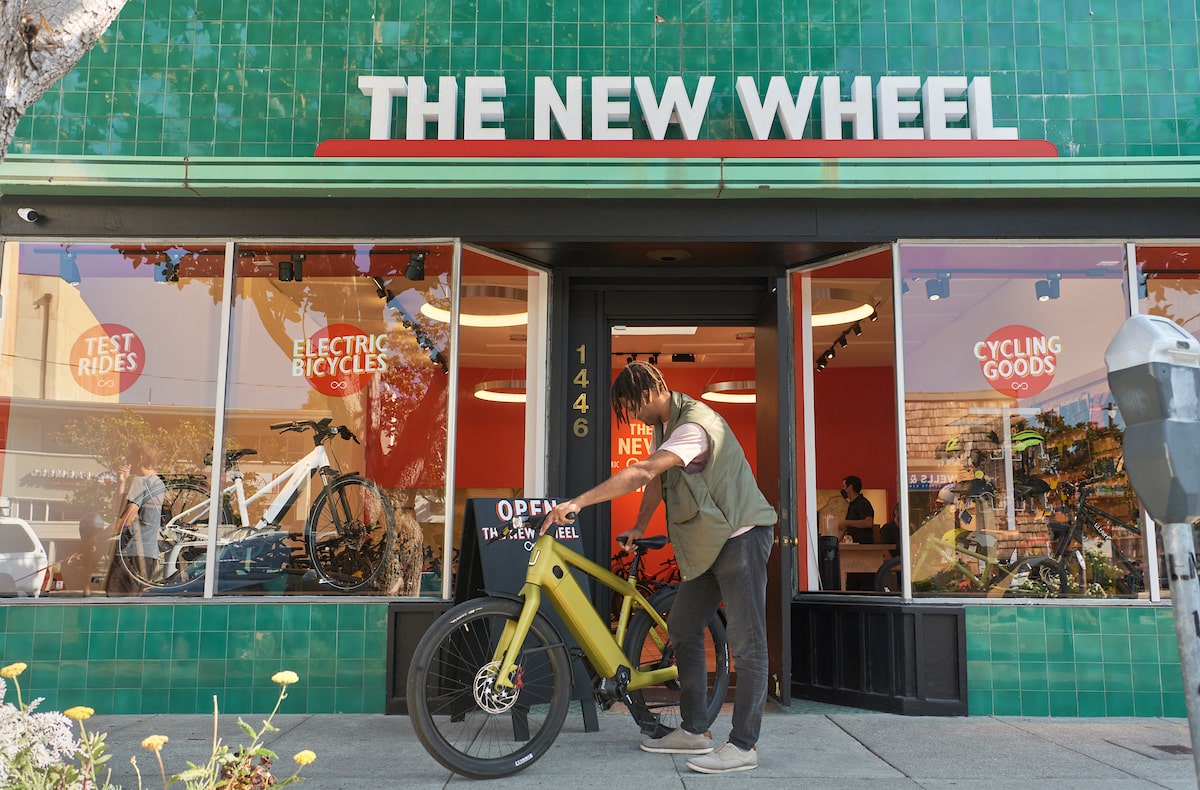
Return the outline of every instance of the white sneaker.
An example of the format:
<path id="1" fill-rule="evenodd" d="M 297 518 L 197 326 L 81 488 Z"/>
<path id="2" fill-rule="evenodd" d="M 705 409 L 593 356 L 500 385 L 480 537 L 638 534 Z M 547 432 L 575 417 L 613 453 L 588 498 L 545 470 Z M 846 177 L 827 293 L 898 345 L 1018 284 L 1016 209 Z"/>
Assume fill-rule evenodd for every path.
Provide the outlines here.
<path id="1" fill-rule="evenodd" d="M 694 771 L 707 774 L 720 774 L 755 769 L 758 765 L 756 746 L 745 752 L 731 743 L 727 742 L 711 753 L 700 757 L 691 758 L 687 760 L 687 766 Z"/>
<path id="2" fill-rule="evenodd" d="M 711 737 L 711 733 L 695 734 L 689 732 L 680 727 L 659 738 L 646 738 L 641 741 L 640 748 L 645 751 L 655 753 L 676 754 L 705 755 L 713 751 L 713 743 Z"/>

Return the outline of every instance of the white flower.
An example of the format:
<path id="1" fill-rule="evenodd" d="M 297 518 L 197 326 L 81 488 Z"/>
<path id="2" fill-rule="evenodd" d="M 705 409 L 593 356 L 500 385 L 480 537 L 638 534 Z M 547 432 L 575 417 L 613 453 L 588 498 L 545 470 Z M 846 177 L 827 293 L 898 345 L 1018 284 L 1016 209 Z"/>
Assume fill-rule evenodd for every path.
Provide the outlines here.
<path id="1" fill-rule="evenodd" d="M 3 703 L 3 697 L 6 687 L 0 683 L 0 787 L 12 786 L 12 762 L 19 754 L 27 754 L 33 765 L 42 768 L 55 764 L 69 761 L 79 747 L 73 735 L 71 720 L 59 712 L 33 713 L 43 699 L 39 698 L 30 703 L 26 715 L 10 703 Z"/>

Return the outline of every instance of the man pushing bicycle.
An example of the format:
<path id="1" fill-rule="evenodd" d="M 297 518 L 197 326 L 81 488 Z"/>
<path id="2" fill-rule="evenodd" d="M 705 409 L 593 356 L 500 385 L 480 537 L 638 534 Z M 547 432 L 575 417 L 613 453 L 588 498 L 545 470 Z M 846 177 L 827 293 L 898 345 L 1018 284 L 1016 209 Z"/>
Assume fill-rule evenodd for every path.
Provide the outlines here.
<path id="1" fill-rule="evenodd" d="M 710 774 L 749 770 L 758 766 L 757 745 L 767 691 L 768 669 L 765 605 L 768 560 L 777 514 L 758 488 L 745 454 L 725 420 L 703 403 L 669 389 L 660 371 L 649 363 L 633 361 L 617 376 L 612 386 L 612 403 L 618 426 L 635 419 L 653 428 L 653 451 L 649 457 L 622 469 L 603 483 L 551 509 L 541 529 L 544 534 L 552 525 L 568 523 L 582 508 L 616 498 L 645 487 L 634 527 L 616 536 L 625 551 L 642 535 L 660 503 L 665 503 L 668 534 L 674 548 L 682 579 L 667 622 L 679 673 L 681 726 L 660 738 L 646 737 L 640 747 L 647 752 L 697 755 L 687 760 L 689 769 Z M 738 671 L 731 730 L 728 741 L 714 751 L 706 708 L 707 681 L 704 628 L 724 601 L 728 638 Z"/>

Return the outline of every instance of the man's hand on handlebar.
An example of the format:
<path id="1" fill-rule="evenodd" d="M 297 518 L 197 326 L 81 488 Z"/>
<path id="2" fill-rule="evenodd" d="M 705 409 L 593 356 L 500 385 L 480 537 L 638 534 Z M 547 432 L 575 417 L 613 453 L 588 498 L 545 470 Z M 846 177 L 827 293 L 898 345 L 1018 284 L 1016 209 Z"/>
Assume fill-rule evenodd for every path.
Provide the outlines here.
<path id="1" fill-rule="evenodd" d="M 640 529 L 636 527 L 616 535 L 616 540 L 621 549 L 622 554 L 634 551 L 633 541 L 639 539 L 643 536 L 645 529 L 644 527 Z"/>
<path id="2" fill-rule="evenodd" d="M 559 504 L 547 513 L 541 524 L 539 534 L 544 534 L 550 530 L 553 526 L 572 523 L 581 508 L 572 501 L 568 501 Z"/>

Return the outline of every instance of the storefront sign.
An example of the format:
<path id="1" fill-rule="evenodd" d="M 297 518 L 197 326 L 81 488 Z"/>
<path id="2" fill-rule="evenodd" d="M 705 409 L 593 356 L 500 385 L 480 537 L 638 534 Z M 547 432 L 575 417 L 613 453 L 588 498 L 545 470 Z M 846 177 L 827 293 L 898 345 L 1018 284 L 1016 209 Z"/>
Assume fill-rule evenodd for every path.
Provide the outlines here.
<path id="1" fill-rule="evenodd" d="M 387 334 L 370 335 L 349 324 L 334 324 L 317 331 L 307 339 L 293 340 L 292 376 L 306 378 L 310 385 L 320 393 L 333 397 L 344 397 L 361 391 L 376 374 L 387 369 Z"/>
<path id="2" fill-rule="evenodd" d="M 99 395 L 114 395 L 125 391 L 135 383 L 143 371 L 146 360 L 145 349 L 139 337 L 125 325 L 106 323 L 92 327 L 81 334 L 73 345 L 69 356 L 72 374 L 79 385 L 89 392 Z"/>
<path id="3" fill-rule="evenodd" d="M 852 141 L 892 141 L 888 155 L 967 156 L 965 143 L 990 142 L 996 156 L 1055 156 L 1054 146 L 1042 141 L 1025 141 L 1005 147 L 1003 141 L 1018 141 L 1017 128 L 995 125 L 990 76 L 969 78 L 963 75 L 852 77 L 846 99 L 839 76 L 802 75 L 795 90 L 796 77 L 772 76 L 763 91 L 753 76 L 736 78 L 737 106 L 753 141 L 718 141 L 724 143 L 801 141 L 811 116 L 823 141 L 842 141 L 848 128 Z M 634 142 L 634 128 L 646 128 L 652 141 L 679 144 L 666 138 L 673 126 L 684 141 L 697 141 L 708 112 L 716 77 L 701 76 L 690 94 L 681 76 L 668 77 L 660 92 L 646 76 L 591 76 L 589 97 L 584 99 L 584 77 L 570 76 L 559 80 L 563 90 L 548 76 L 534 77 L 531 104 L 534 141 L 551 144 L 547 150 L 565 151 L 568 141 Z M 370 141 L 332 140 L 318 146 L 317 156 L 386 155 L 405 150 L 371 143 L 424 141 L 432 124 L 437 141 L 504 141 L 508 87 L 504 76 L 488 76 L 438 77 L 435 99 L 424 76 L 360 75 L 359 90 L 370 99 Z M 398 129 L 393 129 L 394 101 L 400 97 L 405 103 Z M 409 150 L 438 156 L 433 147 L 410 146 Z M 774 127 L 782 129 L 783 140 L 769 141 Z M 613 155 L 611 146 L 598 146 L 598 156 Z M 919 145 L 933 141 L 949 144 L 949 149 Z M 868 155 L 860 145 L 843 155 Z M 785 155 L 778 145 L 766 145 L 773 155 Z M 824 148 L 798 155 L 830 155 Z M 746 146 L 736 146 L 742 155 L 754 156 Z M 537 155 L 520 146 L 520 155 Z M 631 121 L 635 105 L 641 116 Z M 481 150 L 497 152 L 497 148 L 484 145 Z"/>
<path id="4" fill-rule="evenodd" d="M 1010 325 L 994 331 L 987 339 L 975 343 L 973 351 L 985 378 L 995 390 L 1010 397 L 1023 398 L 1039 394 L 1051 384 L 1057 365 L 1057 354 L 1061 352 L 1061 338 L 1057 335 L 1047 335 L 1031 327 L 1020 325 Z"/>

